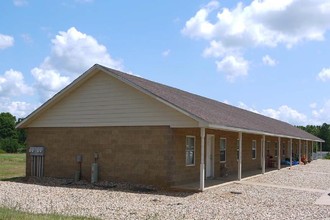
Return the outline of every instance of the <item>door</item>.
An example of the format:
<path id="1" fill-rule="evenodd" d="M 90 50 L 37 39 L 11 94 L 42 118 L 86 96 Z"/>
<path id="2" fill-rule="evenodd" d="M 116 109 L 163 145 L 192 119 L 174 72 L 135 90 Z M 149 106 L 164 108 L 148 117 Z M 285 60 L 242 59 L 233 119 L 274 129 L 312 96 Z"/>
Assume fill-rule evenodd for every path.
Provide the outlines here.
<path id="1" fill-rule="evenodd" d="M 214 177 L 214 135 L 207 135 L 206 142 L 206 178 L 210 178 Z"/>

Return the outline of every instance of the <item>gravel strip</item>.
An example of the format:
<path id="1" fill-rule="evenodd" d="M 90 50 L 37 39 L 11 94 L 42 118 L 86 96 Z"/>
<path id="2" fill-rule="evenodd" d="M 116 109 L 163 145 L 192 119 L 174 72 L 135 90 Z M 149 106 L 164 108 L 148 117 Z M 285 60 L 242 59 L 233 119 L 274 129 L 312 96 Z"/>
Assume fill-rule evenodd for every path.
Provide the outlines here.
<path id="1" fill-rule="evenodd" d="M 38 183 L 38 185 L 15 182 L 8 182 L 0 181 L 0 205 L 34 213 L 58 213 L 68 215 L 90 216 L 102 219 L 294 219 L 325 219 L 330 218 L 330 206 L 324 205 L 314 205 L 315 201 L 323 194 L 319 193 L 271 187 L 240 184 L 234 183 L 208 190 L 202 193 L 169 192 L 155 189 L 149 186 L 133 185 L 122 183 L 115 183 L 103 182 L 96 186 L 92 186 L 83 181 L 73 185 L 71 180 L 63 180 L 46 178 L 40 181 L 33 179 L 28 181 Z M 300 166 L 291 170 L 283 170 L 254 178 L 246 181 L 274 184 L 274 179 L 277 179 L 276 183 L 296 187 L 324 189 L 329 186 L 329 175 L 324 173 L 330 173 L 330 161 L 323 161 L 317 160 L 305 166 Z M 312 184 L 304 183 L 312 180 Z M 315 172 L 320 172 L 320 175 L 315 175 Z M 313 179 L 317 178 L 318 183 Z M 291 178 L 286 177 L 291 174 Z"/>

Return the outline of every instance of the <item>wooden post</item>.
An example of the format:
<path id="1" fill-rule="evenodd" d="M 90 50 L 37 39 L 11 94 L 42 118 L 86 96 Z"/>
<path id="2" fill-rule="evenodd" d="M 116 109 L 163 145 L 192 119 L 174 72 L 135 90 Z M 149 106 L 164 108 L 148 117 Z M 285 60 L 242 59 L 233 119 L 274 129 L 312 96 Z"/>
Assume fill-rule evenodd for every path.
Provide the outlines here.
<path id="1" fill-rule="evenodd" d="M 205 128 L 201 128 L 201 155 L 200 172 L 200 191 L 204 191 L 205 185 L 204 187 L 205 183 L 205 173 L 204 169 L 205 165 L 204 158 L 204 150 L 205 146 L 204 148 L 205 138 Z"/>
<path id="2" fill-rule="evenodd" d="M 278 167 L 277 165 L 279 171 L 281 167 L 281 137 L 278 137 L 278 159 L 277 163 L 278 161 Z"/>
<path id="3" fill-rule="evenodd" d="M 265 172 L 265 135 L 263 135 L 262 138 L 262 174 L 266 173 Z"/>
<path id="4" fill-rule="evenodd" d="M 238 168 L 238 180 L 240 181 L 242 177 L 242 132 L 239 132 L 239 153 Z"/>

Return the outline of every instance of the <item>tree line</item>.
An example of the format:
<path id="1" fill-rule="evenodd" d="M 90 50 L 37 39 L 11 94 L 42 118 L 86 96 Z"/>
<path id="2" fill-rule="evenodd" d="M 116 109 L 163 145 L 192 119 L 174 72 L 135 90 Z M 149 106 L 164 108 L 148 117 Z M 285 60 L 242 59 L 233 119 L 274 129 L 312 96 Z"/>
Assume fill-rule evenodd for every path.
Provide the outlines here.
<path id="1" fill-rule="evenodd" d="M 313 134 L 313 135 L 322 139 L 326 142 L 322 144 L 322 150 L 325 151 L 330 151 L 330 124 L 324 123 L 321 125 L 314 125 L 300 126 L 296 126 L 299 128 L 309 133 Z"/>
<path id="2" fill-rule="evenodd" d="M 9 113 L 4 113 L 0 113 L 0 150 L 10 153 L 25 152 L 26 147 L 25 143 L 26 137 L 25 131 L 22 129 L 17 129 L 14 127 L 24 119 L 20 118 L 16 119 L 16 117 Z M 297 127 L 310 133 L 326 141 L 322 147 L 323 151 L 330 151 L 330 124 L 323 123 L 321 126 L 316 125 L 298 126 Z"/>

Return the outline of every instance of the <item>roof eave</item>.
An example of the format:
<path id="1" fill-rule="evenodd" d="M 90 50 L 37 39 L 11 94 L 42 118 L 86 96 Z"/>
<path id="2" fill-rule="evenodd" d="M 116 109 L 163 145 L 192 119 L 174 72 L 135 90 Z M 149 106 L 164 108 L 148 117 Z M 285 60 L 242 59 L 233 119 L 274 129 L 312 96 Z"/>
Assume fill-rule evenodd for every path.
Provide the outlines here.
<path id="1" fill-rule="evenodd" d="M 226 126 L 213 124 L 209 124 L 208 127 L 208 128 L 215 129 L 219 129 L 228 131 L 239 132 L 254 134 L 261 135 L 278 137 L 285 138 L 303 140 L 305 140 L 319 142 L 325 142 L 324 140 L 320 139 L 312 139 L 299 137 L 286 135 L 281 134 L 277 134 L 266 132 L 254 130 L 247 129 L 241 128 L 237 128 Z"/>

